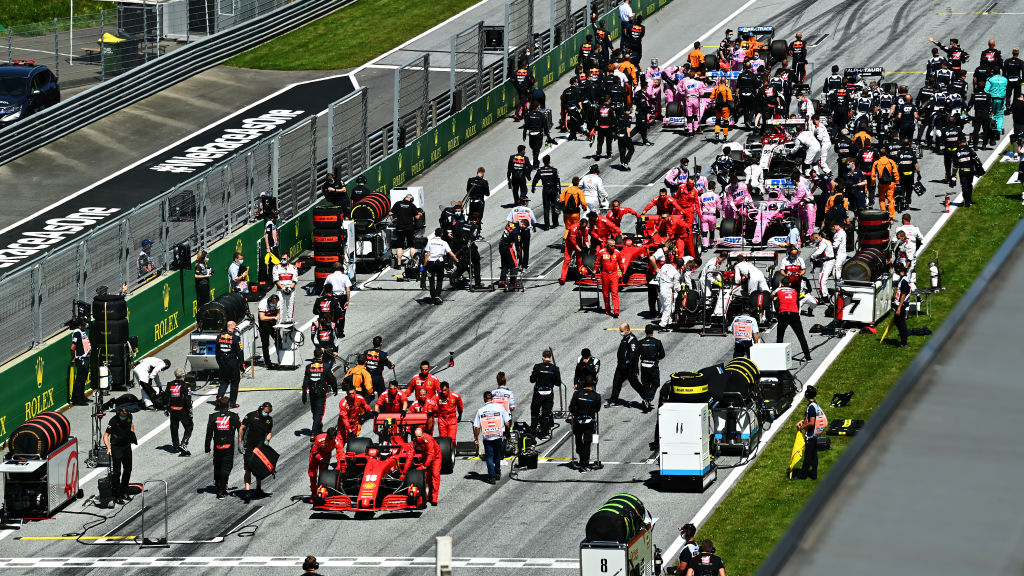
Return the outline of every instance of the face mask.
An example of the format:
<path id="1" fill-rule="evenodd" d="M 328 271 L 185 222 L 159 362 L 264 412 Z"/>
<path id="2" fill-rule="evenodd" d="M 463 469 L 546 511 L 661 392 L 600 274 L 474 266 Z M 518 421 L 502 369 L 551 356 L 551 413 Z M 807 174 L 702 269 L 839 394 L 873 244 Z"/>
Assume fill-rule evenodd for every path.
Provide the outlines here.
<path id="1" fill-rule="evenodd" d="M 128 419 L 128 416 L 126 415 L 120 415 L 119 413 L 119 419 L 123 421 Z"/>
<path id="2" fill-rule="evenodd" d="M 264 416 L 269 416 L 271 412 L 264 410 L 263 413 Z"/>
<path id="3" fill-rule="evenodd" d="M 238 260 L 237 263 L 238 265 L 242 265 L 243 264 L 243 260 Z"/>

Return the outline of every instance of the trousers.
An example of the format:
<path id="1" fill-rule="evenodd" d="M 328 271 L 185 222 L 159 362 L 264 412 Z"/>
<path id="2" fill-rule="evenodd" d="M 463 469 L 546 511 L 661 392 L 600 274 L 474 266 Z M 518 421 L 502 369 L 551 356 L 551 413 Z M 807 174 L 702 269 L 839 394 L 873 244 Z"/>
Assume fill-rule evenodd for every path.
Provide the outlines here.
<path id="1" fill-rule="evenodd" d="M 213 451 L 214 477 L 215 486 L 218 491 L 227 491 L 228 481 L 233 466 L 234 446 L 222 449 L 216 448 Z"/>
<path id="2" fill-rule="evenodd" d="M 608 400 L 610 402 L 618 401 L 623 382 L 628 380 L 631 386 L 643 400 L 648 399 L 644 389 L 638 377 L 637 371 L 630 367 L 616 366 L 613 378 L 611 395 Z"/>
<path id="3" fill-rule="evenodd" d="M 572 427 L 579 465 L 584 466 L 589 466 L 590 462 L 590 454 L 593 441 L 593 437 L 596 431 L 596 426 L 594 422 L 588 423 L 574 423 Z"/>
<path id="4" fill-rule="evenodd" d="M 177 410 L 170 408 L 170 432 L 172 441 L 172 445 L 176 448 L 181 448 L 186 449 L 193 430 L 193 416 L 190 408 L 184 408 Z M 179 425 L 183 426 L 183 434 L 179 440 Z"/>

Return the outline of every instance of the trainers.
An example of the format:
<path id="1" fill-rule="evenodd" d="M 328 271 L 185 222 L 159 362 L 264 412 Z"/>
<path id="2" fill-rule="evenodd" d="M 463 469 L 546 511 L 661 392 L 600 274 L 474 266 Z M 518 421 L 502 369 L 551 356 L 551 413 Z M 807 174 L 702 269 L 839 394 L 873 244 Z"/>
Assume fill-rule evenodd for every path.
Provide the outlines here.
<path id="1" fill-rule="evenodd" d="M 218 500 L 222 500 L 226 498 L 226 493 L 223 491 L 218 491 L 216 496 Z"/>
<path id="2" fill-rule="evenodd" d="M 260 488 L 257 488 L 254 492 L 254 496 L 258 498 L 265 498 L 269 497 L 269 494 L 265 492 Z"/>
<path id="3" fill-rule="evenodd" d="M 648 413 L 653 410 L 653 408 L 652 403 L 646 400 L 645 399 L 642 403 L 642 408 L 645 413 Z"/>
<path id="4" fill-rule="evenodd" d="M 185 449 L 181 449 L 183 450 L 180 450 L 179 455 L 182 457 L 187 457 L 191 456 L 191 452 Z"/>
<path id="5" fill-rule="evenodd" d="M 250 504 L 252 495 L 251 491 L 246 491 L 244 497 L 243 495 L 243 500 L 245 504 Z"/>
<path id="6" fill-rule="evenodd" d="M 495 485 L 497 482 L 496 478 L 492 477 L 488 477 L 486 480 L 487 483 L 491 485 Z"/>

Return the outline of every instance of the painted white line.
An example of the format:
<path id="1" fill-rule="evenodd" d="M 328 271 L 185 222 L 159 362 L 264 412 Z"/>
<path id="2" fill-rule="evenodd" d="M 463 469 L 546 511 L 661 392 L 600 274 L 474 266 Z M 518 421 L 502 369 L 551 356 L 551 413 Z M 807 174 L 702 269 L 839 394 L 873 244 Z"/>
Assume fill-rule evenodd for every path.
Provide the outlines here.
<path id="1" fill-rule="evenodd" d="M 383 59 L 399 51 L 404 49 L 409 45 L 415 42 L 458 19 L 466 14 L 487 3 L 490 0 L 483 0 L 473 5 L 422 33 L 362 65 L 351 72 L 353 76 L 366 69 Z"/>
<path id="2" fill-rule="evenodd" d="M 302 566 L 305 557 L 255 556 L 233 557 L 185 557 L 130 556 L 126 557 L 23 558 L 0 558 L 0 569 L 9 568 L 25 570 L 45 568 L 158 568 L 162 569 L 181 568 L 194 570 L 207 567 L 272 567 L 295 568 Z M 579 561 L 574 558 L 542 558 L 532 559 L 510 558 L 453 558 L 452 568 L 477 569 L 514 568 L 527 569 L 579 570 Z M 393 568 L 419 567 L 425 569 L 435 566 L 437 560 L 433 557 L 318 557 L 320 567 Z"/>
<path id="3" fill-rule="evenodd" d="M 396 70 L 402 67 L 400 65 L 384 64 L 372 64 L 364 66 L 367 69 L 375 69 Z M 429 67 L 428 71 L 432 72 L 449 73 L 451 72 L 451 68 Z M 456 68 L 455 72 L 474 74 L 478 74 L 480 71 L 476 69 L 468 69 Z"/>
<path id="4" fill-rule="evenodd" d="M 691 521 L 698 529 L 701 525 L 710 515 L 739 479 L 756 459 L 740 467 L 734 468 L 700 509 Z M 857 334 L 857 331 L 849 331 L 838 343 L 806 382 L 805 386 L 816 384 L 839 355 L 849 344 Z M 801 406 L 798 397 L 787 411 L 776 419 L 775 423 L 761 439 L 758 449 L 761 449 L 779 432 L 792 413 Z M 663 555 L 665 559 L 675 558 L 685 541 L 677 536 Z M 792 427 L 785 430 L 794 431 Z"/>
<path id="5" fill-rule="evenodd" d="M 352 74 L 341 74 L 308 81 L 290 84 L 271 94 L 205 126 L 152 154 L 129 165 L 79 190 L 0 230 L 0 234 L 6 233 L 55 208 L 138 166 L 145 163 L 203 132 L 220 124 L 241 115 L 248 110 L 297 86 L 318 81 L 347 76 Z M 353 85 L 358 89 L 354 76 L 352 76 Z M 318 111 L 317 116 L 323 115 L 326 111 Z"/>

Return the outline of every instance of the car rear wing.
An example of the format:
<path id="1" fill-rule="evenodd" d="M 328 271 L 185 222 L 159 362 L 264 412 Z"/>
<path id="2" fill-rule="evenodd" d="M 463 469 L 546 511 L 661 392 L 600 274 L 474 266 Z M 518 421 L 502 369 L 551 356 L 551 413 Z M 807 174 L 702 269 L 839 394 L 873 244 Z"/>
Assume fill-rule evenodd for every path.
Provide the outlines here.
<path id="1" fill-rule="evenodd" d="M 885 76 L 885 71 L 883 67 L 855 67 L 844 69 L 844 76 L 874 77 L 878 77 L 880 78 Z"/>
<path id="2" fill-rule="evenodd" d="M 774 34 L 774 27 L 770 26 L 745 26 L 737 28 L 737 34 L 753 33 L 756 34 Z"/>
<path id="3" fill-rule="evenodd" d="M 779 118 L 777 119 L 770 119 L 763 121 L 767 125 L 786 127 L 807 127 L 807 119 Z"/>
<path id="4" fill-rule="evenodd" d="M 715 71 L 711 71 L 707 73 L 707 77 L 716 79 L 723 78 L 729 79 L 731 80 L 739 78 L 740 72 L 738 71 L 723 71 L 717 70 Z"/>

